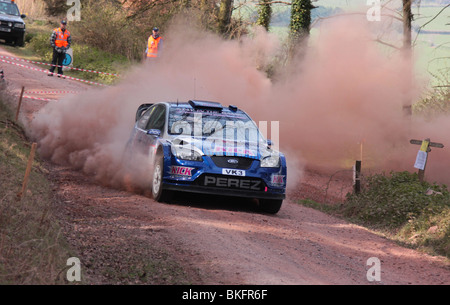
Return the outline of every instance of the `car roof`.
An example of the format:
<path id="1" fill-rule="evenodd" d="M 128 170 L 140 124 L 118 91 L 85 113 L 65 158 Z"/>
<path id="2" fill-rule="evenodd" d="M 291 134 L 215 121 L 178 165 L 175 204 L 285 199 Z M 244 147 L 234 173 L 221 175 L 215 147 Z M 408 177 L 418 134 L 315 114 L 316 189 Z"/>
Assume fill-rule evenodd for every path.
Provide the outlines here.
<path id="1" fill-rule="evenodd" d="M 237 106 L 231 105 L 227 107 L 218 102 L 201 100 L 190 100 L 187 102 L 165 102 L 172 108 L 188 108 L 198 110 L 214 111 L 221 112 L 233 112 L 246 113 L 240 109 L 239 110 Z"/>

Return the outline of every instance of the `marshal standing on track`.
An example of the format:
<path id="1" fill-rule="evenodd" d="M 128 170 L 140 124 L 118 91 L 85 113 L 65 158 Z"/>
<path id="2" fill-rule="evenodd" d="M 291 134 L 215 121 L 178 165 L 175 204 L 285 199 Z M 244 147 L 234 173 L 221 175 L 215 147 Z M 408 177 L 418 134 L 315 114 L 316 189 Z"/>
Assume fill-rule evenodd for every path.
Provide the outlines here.
<path id="1" fill-rule="evenodd" d="M 48 76 L 53 76 L 56 65 L 58 66 L 58 77 L 62 76 L 63 72 L 62 67 L 66 52 L 70 48 L 71 42 L 71 34 L 66 28 L 67 23 L 66 20 L 62 20 L 61 23 L 60 28 L 55 29 L 52 34 L 50 40 L 53 51 L 52 66 L 49 70 Z"/>
<path id="2" fill-rule="evenodd" d="M 145 54 L 147 59 L 151 58 L 155 58 L 158 57 L 158 52 L 159 50 L 159 55 L 160 57 L 162 46 L 162 42 L 163 44 L 162 38 L 160 35 L 158 27 L 154 27 L 152 31 L 152 35 L 148 38 L 147 47 Z"/>

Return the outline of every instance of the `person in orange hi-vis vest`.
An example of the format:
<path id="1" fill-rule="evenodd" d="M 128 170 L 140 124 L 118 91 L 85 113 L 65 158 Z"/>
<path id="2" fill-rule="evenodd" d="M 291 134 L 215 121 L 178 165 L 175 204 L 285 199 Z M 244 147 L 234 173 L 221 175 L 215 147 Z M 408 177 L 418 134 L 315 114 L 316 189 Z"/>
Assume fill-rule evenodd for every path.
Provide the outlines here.
<path id="1" fill-rule="evenodd" d="M 152 35 L 148 38 L 147 48 L 145 52 L 146 54 L 146 58 L 155 58 L 161 55 L 162 43 L 163 42 L 162 38 L 159 33 L 159 29 L 155 26 L 152 31 Z"/>
<path id="2" fill-rule="evenodd" d="M 52 76 L 57 64 L 58 67 L 58 77 L 62 76 L 63 72 L 62 67 L 66 52 L 70 48 L 71 42 L 71 36 L 70 32 L 66 28 L 67 24 L 67 20 L 61 20 L 60 28 L 54 29 L 50 39 L 51 45 L 53 49 L 52 65 L 49 71 L 48 76 Z"/>

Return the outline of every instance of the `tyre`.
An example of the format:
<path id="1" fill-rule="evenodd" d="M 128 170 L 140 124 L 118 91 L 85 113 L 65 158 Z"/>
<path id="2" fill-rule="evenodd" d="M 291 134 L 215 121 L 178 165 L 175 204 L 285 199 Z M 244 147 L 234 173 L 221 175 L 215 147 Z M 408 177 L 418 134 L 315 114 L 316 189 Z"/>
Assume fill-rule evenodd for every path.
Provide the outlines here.
<path id="1" fill-rule="evenodd" d="M 267 213 L 274 214 L 278 213 L 279 209 L 280 210 L 283 200 L 273 199 L 260 199 L 259 202 L 259 206 L 262 211 Z"/>
<path id="2" fill-rule="evenodd" d="M 152 196 L 155 201 L 162 202 L 166 202 L 170 200 L 171 196 L 171 192 L 167 190 L 164 189 L 163 182 L 164 164 L 162 155 L 158 155 L 156 159 L 153 171 L 152 180 L 152 185 L 151 190 L 152 192 Z"/>
<path id="3" fill-rule="evenodd" d="M 24 46 L 24 36 L 22 36 L 17 38 L 16 38 L 15 42 L 15 46 L 22 47 Z"/>

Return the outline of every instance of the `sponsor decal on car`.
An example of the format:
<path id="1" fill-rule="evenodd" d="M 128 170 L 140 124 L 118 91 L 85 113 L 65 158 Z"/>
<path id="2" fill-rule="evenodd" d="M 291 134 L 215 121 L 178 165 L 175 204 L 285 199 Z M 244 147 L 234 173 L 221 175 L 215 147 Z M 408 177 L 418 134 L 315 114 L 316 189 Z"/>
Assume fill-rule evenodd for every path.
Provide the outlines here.
<path id="1" fill-rule="evenodd" d="M 271 184 L 274 185 L 284 185 L 285 181 L 285 175 L 279 175 L 273 174 L 271 177 Z"/>
<path id="2" fill-rule="evenodd" d="M 195 168 L 189 167 L 175 166 L 171 166 L 170 174 L 174 175 L 187 176 L 192 176 L 192 170 Z"/>
<path id="3" fill-rule="evenodd" d="M 233 178 L 214 176 L 207 175 L 204 177 L 203 184 L 205 186 L 211 186 L 228 188 L 232 188 L 249 190 L 260 191 L 264 189 L 264 184 L 260 181 L 262 180 L 252 179 Z"/>

